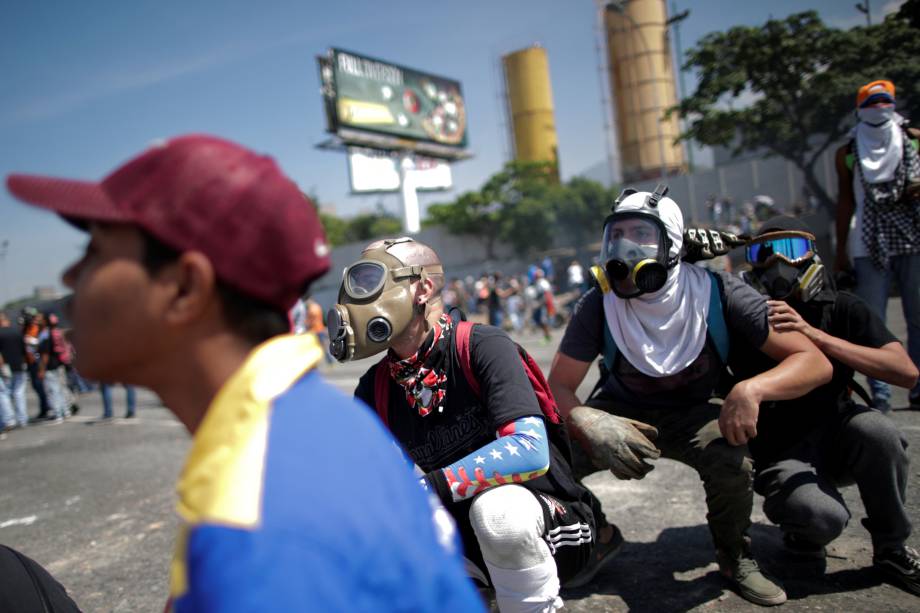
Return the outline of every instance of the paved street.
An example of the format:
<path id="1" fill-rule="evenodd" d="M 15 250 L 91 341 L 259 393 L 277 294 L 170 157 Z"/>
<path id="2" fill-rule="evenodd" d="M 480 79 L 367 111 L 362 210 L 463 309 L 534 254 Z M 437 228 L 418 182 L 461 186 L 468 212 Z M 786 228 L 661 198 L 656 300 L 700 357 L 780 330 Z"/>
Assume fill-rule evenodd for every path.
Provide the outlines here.
<path id="1" fill-rule="evenodd" d="M 168 565 L 175 526 L 173 485 L 190 441 L 185 431 L 151 393 L 139 394 L 139 418 L 98 421 L 102 406 L 97 392 L 80 398 L 81 414 L 60 425 L 43 424 L 10 433 L 0 443 L 0 542 L 16 548 L 41 562 L 64 584 L 85 611 L 161 611 L 166 598 Z M 725 588 L 718 575 L 706 525 L 702 488 L 694 472 L 681 465 L 663 459 L 643 481 L 620 482 L 600 472 L 587 479 L 611 520 L 620 525 L 628 542 L 613 563 L 586 588 L 566 593 L 566 610 L 575 612 L 708 610 L 759 611 Z M 791 598 L 782 610 L 913 611 L 920 609 L 920 599 L 879 582 L 870 569 L 871 551 L 868 536 L 859 521 L 864 515 L 855 487 L 844 492 L 854 517 L 844 535 L 830 546 L 826 575 L 793 563 L 783 555 L 779 531 L 767 522 L 755 501 L 754 551 L 767 568 L 782 580 Z M 920 489 L 920 412 L 897 410 L 891 415 L 910 439 L 914 466 L 911 471 L 909 512 L 916 525 L 920 525 L 920 506 L 915 501 Z M 348 392 L 370 362 L 323 367 L 329 379 Z M 520 339 L 546 371 L 560 336 L 560 331 L 548 346 L 531 336 Z M 898 300 L 893 302 L 889 317 L 892 329 L 900 338 L 907 338 Z M 895 390 L 894 407 L 906 407 L 906 391 Z M 123 415 L 123 393 L 115 389 L 116 415 Z M 910 543 L 917 548 L 920 540 L 915 534 Z M 328 407 L 310 407 L 320 413 Z"/>

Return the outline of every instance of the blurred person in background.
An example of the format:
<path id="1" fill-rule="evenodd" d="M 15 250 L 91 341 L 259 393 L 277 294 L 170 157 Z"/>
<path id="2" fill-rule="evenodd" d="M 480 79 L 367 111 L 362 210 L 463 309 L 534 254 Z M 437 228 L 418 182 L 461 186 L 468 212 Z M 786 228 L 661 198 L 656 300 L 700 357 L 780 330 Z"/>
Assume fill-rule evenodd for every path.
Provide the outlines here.
<path id="1" fill-rule="evenodd" d="M 0 311 L 0 415 L 3 421 L 2 426 L 6 429 L 28 426 L 28 416 L 26 406 L 26 368 L 23 343 L 21 333 L 12 327 L 9 317 L 4 313 Z"/>
<path id="2" fill-rule="evenodd" d="M 114 415 L 113 408 L 112 389 L 114 385 L 106 383 L 100 383 L 99 385 L 103 403 L 103 419 L 111 419 Z M 134 386 L 130 385 L 123 385 L 125 392 L 126 409 L 124 418 L 128 419 L 136 417 L 136 390 Z"/>
<path id="3" fill-rule="evenodd" d="M 47 324 L 46 328 L 40 336 L 38 348 L 40 359 L 40 377 L 43 382 L 49 408 L 50 416 L 54 423 L 60 423 L 70 415 L 70 403 L 69 393 L 66 382 L 66 366 L 70 364 L 70 356 L 69 347 L 62 332 L 58 326 L 58 316 L 52 313 L 42 315 Z"/>
<path id="4" fill-rule="evenodd" d="M 324 319 L 324 314 L 321 305 L 311 298 L 308 298 L 306 302 L 306 331 L 313 333 L 324 351 L 324 359 L 327 364 L 332 364 L 334 361 L 328 350 L 328 346 L 329 340 L 327 328 Z"/>
<path id="5" fill-rule="evenodd" d="M 39 411 L 35 419 L 40 420 L 49 418 L 49 406 L 41 370 L 41 357 L 39 351 L 40 336 L 44 330 L 44 323 L 42 315 L 35 309 L 31 307 L 26 307 L 21 314 L 22 338 L 25 359 L 31 386 L 39 401 Z"/>
<path id="6" fill-rule="evenodd" d="M 865 301 L 881 320 L 885 322 L 890 287 L 894 281 L 900 293 L 904 317 L 908 328 L 907 350 L 914 365 L 920 368 L 920 158 L 917 151 L 920 131 L 908 127 L 907 121 L 895 111 L 895 86 L 891 81 L 877 80 L 860 87 L 856 99 L 857 124 L 850 134 L 850 141 L 837 150 L 835 161 L 838 180 L 835 271 L 853 271 L 856 281 L 855 292 Z M 874 407 L 884 411 L 890 409 L 890 389 L 885 382 L 869 378 Z M 920 383 L 909 392 L 910 408 L 920 408 Z"/>

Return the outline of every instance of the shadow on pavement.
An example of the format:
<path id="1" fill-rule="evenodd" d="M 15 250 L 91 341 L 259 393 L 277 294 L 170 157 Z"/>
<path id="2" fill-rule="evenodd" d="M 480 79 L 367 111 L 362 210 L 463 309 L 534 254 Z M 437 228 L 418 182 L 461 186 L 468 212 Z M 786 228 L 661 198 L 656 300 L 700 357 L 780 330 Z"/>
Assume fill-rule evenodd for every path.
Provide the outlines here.
<path id="1" fill-rule="evenodd" d="M 585 587 L 563 591 L 562 597 L 577 610 L 595 610 L 586 601 L 596 595 L 618 596 L 630 611 L 679 612 L 720 600 L 719 610 L 751 610 L 759 608 L 743 600 L 733 592 L 718 570 L 708 527 L 701 525 L 664 529 L 654 543 L 626 542 L 618 556 Z M 845 569 L 824 574 L 824 563 L 804 562 L 790 557 L 783 547 L 779 530 L 773 526 L 755 524 L 751 530 L 755 557 L 764 569 L 784 586 L 791 602 L 819 594 L 826 595 L 863 590 L 880 584 L 880 579 L 871 568 Z"/>

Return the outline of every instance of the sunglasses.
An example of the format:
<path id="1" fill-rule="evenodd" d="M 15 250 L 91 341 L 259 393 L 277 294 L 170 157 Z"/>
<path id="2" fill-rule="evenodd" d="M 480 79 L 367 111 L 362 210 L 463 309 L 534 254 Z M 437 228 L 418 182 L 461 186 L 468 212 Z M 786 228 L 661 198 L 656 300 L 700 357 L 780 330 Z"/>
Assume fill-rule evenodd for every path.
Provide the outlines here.
<path id="1" fill-rule="evenodd" d="M 754 267 L 759 268 L 768 266 L 778 259 L 793 265 L 796 265 L 815 256 L 815 236 L 804 232 L 781 231 L 768 233 L 758 237 L 746 247 L 746 260 Z"/>

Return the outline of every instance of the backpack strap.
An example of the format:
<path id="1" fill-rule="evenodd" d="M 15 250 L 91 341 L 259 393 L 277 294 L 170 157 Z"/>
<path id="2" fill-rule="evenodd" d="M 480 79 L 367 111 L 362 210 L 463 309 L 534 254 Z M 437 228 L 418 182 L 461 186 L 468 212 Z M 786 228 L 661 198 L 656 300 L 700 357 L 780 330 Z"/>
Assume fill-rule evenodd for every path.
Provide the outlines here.
<path id="1" fill-rule="evenodd" d="M 470 341 L 471 334 L 474 323 L 467 321 L 458 321 L 454 333 L 454 340 L 461 367 L 467 382 L 477 397 L 480 397 L 480 386 L 473 373 L 471 364 Z"/>
<path id="2" fill-rule="evenodd" d="M 729 335 L 724 315 L 721 294 L 721 281 L 714 272 L 708 271 L 711 278 L 711 285 L 709 309 L 707 317 L 707 324 L 708 334 L 714 345 L 723 365 L 727 364 L 727 360 L 729 352 Z"/>
<path id="3" fill-rule="evenodd" d="M 618 349 L 609 328 L 605 314 L 603 321 L 604 338 L 603 341 L 603 352 L 602 356 L 604 365 L 608 372 L 613 372 L 614 363 L 618 352 Z"/>
<path id="4" fill-rule="evenodd" d="M 389 358 L 385 355 L 376 365 L 374 386 L 375 408 L 378 415 L 384 425 L 388 427 L 388 412 L 389 390 Z"/>

